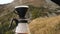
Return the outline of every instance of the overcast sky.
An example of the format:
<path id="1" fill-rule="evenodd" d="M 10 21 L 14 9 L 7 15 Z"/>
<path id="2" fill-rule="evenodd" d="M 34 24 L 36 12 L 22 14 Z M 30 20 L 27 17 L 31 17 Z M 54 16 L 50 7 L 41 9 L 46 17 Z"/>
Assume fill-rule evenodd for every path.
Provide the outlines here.
<path id="1" fill-rule="evenodd" d="M 5 4 L 10 3 L 14 0 L 0 0 L 0 4 Z"/>

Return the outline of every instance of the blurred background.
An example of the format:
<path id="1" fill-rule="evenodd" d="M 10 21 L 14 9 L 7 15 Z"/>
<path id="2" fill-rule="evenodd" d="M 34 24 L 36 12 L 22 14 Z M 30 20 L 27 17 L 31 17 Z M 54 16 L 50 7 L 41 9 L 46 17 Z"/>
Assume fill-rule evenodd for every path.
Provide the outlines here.
<path id="1" fill-rule="evenodd" d="M 60 24 L 59 26 L 60 22 L 60 15 L 59 17 L 60 13 L 60 6 L 59 6 L 51 1 L 49 0 L 14 0 L 12 3 L 0 5 L 0 34 L 14 34 L 14 29 L 16 25 L 14 22 L 13 25 L 10 30 L 9 27 L 9 26 L 11 18 L 15 18 L 13 17 L 18 18 L 17 16 L 18 15 L 13 12 L 14 11 L 14 7 L 17 6 L 24 5 L 28 5 L 29 6 L 29 10 L 26 15 L 26 16 L 27 17 L 31 17 L 30 20 L 31 18 L 31 23 L 29 25 L 31 33 L 32 34 L 60 34 L 59 31 L 60 33 L 60 26 L 59 28 Z M 28 16 L 27 14 L 30 13 L 31 15 L 32 16 Z M 50 25 L 50 26 L 49 27 L 49 25 Z M 51 25 L 52 25 L 52 26 L 51 27 Z"/>

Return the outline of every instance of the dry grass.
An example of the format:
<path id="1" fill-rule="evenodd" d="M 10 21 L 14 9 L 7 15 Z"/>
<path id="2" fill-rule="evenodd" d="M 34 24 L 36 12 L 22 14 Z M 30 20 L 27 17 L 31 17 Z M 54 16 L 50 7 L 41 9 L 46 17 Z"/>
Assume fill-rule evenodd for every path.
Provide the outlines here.
<path id="1" fill-rule="evenodd" d="M 29 24 L 30 28 L 32 34 L 60 34 L 60 16 L 53 16 L 55 17 L 43 18 L 39 18 L 35 19 Z"/>

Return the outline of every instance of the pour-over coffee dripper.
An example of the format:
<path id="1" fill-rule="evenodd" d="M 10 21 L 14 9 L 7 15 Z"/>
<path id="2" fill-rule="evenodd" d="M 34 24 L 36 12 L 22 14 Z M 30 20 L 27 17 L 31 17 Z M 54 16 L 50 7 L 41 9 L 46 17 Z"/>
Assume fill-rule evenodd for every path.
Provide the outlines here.
<path id="1" fill-rule="evenodd" d="M 14 20 L 16 24 L 16 26 L 15 30 L 16 28 L 15 33 L 18 34 L 29 34 L 30 31 L 29 30 L 28 21 L 25 17 L 27 11 L 29 7 L 27 6 L 16 6 L 15 9 L 17 13 L 19 16 L 20 20 L 18 19 L 12 19 L 10 26 L 11 28 L 13 24 L 12 24 Z"/>
<path id="2" fill-rule="evenodd" d="M 29 7 L 27 6 L 16 6 L 15 9 L 17 13 L 19 16 L 19 18 L 24 19 L 25 19 L 25 16 L 27 11 Z"/>

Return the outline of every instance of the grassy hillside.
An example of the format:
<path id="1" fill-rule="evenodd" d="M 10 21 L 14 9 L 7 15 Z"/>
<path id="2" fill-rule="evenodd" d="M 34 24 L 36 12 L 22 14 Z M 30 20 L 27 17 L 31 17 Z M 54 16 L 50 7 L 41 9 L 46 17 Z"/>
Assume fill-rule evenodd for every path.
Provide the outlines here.
<path id="1" fill-rule="evenodd" d="M 0 17 L 0 30 L 1 31 L 0 34 L 9 34 L 10 33 L 11 34 L 15 33 L 11 29 L 8 29 L 9 28 L 10 20 L 11 20 L 11 18 L 13 18 L 13 17 L 17 17 L 17 14 L 14 13 L 14 12 L 10 12 L 9 10 L 8 11 L 4 10 L 5 12 L 10 14 L 4 15 L 4 16 Z M 52 11 L 55 11 L 55 10 L 51 10 L 47 8 L 44 8 L 42 5 L 41 7 L 34 7 L 35 6 L 29 5 L 30 6 L 29 11 L 31 13 L 32 16 L 31 16 L 32 18 L 31 19 L 35 19 L 35 18 L 38 18 L 39 19 L 38 17 L 45 17 L 46 16 L 49 17 L 50 15 L 48 15 L 48 14 L 51 14 L 53 16 L 51 13 L 52 13 Z M 12 26 L 12 29 L 15 27 L 15 25 Z M 33 29 L 33 32 L 31 33 L 35 34 Z M 43 20 L 47 18 L 44 18 Z M 4 14 L 4 12 L 2 14 Z M 41 20 L 43 19 L 41 18 Z M 40 20 L 38 20 L 36 22 Z M 47 13 L 49 13 L 47 14 Z M 10 13 L 9 13 L 10 12 Z M 43 21 L 44 22 L 44 21 Z M 33 23 L 34 24 L 34 23 Z M 32 27 L 32 26 L 31 26 Z M 37 27 L 37 26 L 36 26 Z M 34 28 L 35 29 L 35 28 Z M 32 30 L 32 29 L 31 30 Z M 38 33 L 38 32 L 37 33 Z"/>
<path id="2" fill-rule="evenodd" d="M 60 34 L 60 16 L 55 16 L 55 17 L 43 18 L 42 17 L 34 19 L 29 25 L 30 26 L 31 34 Z"/>
<path id="3" fill-rule="evenodd" d="M 50 9 L 50 5 L 46 4 L 45 0 L 23 0 L 23 2 L 22 3 L 23 5 L 28 5 L 30 8 L 29 8 L 29 13 L 31 13 L 31 16 L 30 17 L 31 17 L 31 19 L 33 20 L 29 25 L 30 25 L 31 32 L 32 34 L 44 34 L 44 33 L 48 34 L 48 33 L 50 33 L 51 30 L 53 30 L 55 32 L 54 27 L 57 27 L 57 30 L 59 28 L 59 25 L 58 26 L 53 25 L 54 27 L 52 27 L 52 25 L 50 25 L 50 27 L 48 26 L 45 27 L 45 25 L 49 25 L 50 24 L 50 22 L 54 24 L 54 21 L 58 22 L 58 24 L 59 24 L 59 20 L 58 21 L 59 17 L 57 15 L 58 15 L 58 12 L 57 15 L 55 15 L 56 13 L 55 13 L 57 10 L 60 10 L 60 8 L 56 8 L 54 10 L 53 9 Z M 16 18 L 17 17 L 17 14 L 14 13 L 13 11 L 14 11 L 14 8 L 15 6 L 20 6 L 21 5 L 20 0 L 19 0 L 18 1 L 16 0 L 10 4 L 7 4 L 7 5 L 3 5 L 2 6 L 0 5 L 0 34 L 14 34 L 14 32 L 11 30 L 14 29 L 15 26 L 15 23 L 13 23 L 12 29 L 9 29 L 10 20 L 11 20 L 11 18 L 14 18 L 15 17 Z M 52 17 L 50 15 L 52 15 L 52 16 L 57 16 L 57 17 Z M 48 33 L 44 31 L 48 30 Z M 46 24 L 45 22 L 49 22 L 49 24 L 48 23 Z M 39 17 L 44 17 L 44 18 L 39 18 Z M 52 13 L 55 13 L 54 15 Z M 51 28 L 51 29 L 49 30 L 49 28 Z M 47 17 L 46 19 L 45 17 Z M 54 20 L 54 21 L 51 20 Z M 49 15 L 49 14 L 51 14 Z M 38 18 L 36 19 L 36 18 Z M 54 18 L 52 19 L 52 18 Z M 37 22 L 39 22 L 37 23 Z M 40 26 L 40 25 L 42 25 Z M 59 13 L 60 14 L 60 13 Z M 28 16 L 28 15 L 27 15 Z M 49 17 L 49 18 L 48 17 Z M 58 18 L 58 19 L 57 19 Z M 35 19 L 35 20 L 34 20 Z M 36 25 L 37 24 L 37 25 Z M 37 28 L 36 28 L 37 27 Z M 48 27 L 49 27 L 49 28 Z M 53 29 L 52 28 L 53 28 Z M 59 31 L 58 31 L 59 32 Z M 43 32 L 44 32 L 44 33 Z M 53 33 L 53 32 L 52 33 Z"/>

